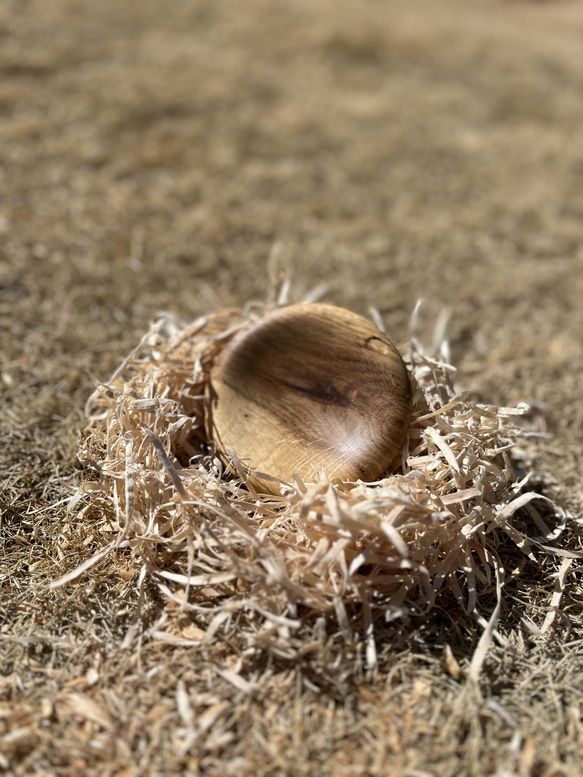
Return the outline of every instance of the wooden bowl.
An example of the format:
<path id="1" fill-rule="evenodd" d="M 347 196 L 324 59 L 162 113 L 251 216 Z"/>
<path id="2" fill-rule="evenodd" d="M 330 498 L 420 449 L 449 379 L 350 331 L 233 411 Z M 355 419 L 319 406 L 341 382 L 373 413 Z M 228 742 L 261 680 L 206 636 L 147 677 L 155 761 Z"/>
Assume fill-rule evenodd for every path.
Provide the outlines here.
<path id="1" fill-rule="evenodd" d="M 378 479 L 399 454 L 407 434 L 410 416 L 411 390 L 407 371 L 399 352 L 385 335 L 369 321 L 345 309 L 321 304 L 306 304 L 276 309 L 241 331 L 226 345 L 211 367 L 208 396 L 210 432 L 222 457 L 228 461 L 231 448 L 241 463 L 249 469 L 252 482 L 261 491 L 280 493 L 279 484 L 262 478 L 261 472 L 288 483 L 298 474 L 304 482 L 315 482 L 322 470 L 330 478 L 370 481 Z"/>

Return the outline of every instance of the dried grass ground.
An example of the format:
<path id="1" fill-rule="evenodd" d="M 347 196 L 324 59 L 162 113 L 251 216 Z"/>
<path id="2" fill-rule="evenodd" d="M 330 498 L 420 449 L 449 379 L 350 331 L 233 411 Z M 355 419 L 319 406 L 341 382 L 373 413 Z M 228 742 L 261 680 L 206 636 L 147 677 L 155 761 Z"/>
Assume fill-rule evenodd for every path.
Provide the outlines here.
<path id="1" fill-rule="evenodd" d="M 46 585 L 105 545 L 95 527 L 103 512 L 67 513 L 64 501 L 83 476 L 76 459 L 93 374 L 104 380 L 138 341 L 159 309 L 187 318 L 266 296 L 265 260 L 275 239 L 283 242 L 283 262 L 294 266 L 298 296 L 322 282 L 330 287 L 326 300 L 363 312 L 378 306 L 394 339 L 404 341 L 416 299 L 425 299 L 418 333 L 428 342 L 442 309 L 450 311 L 449 335 L 459 388 L 490 404 L 531 403 L 530 429 L 545 433 L 523 449 L 523 465 L 535 471 L 534 484 L 574 516 L 563 544 L 580 548 L 583 345 L 583 279 L 582 10 L 576 2 L 417 3 L 254 2 L 86 3 L 76 0 L 31 1 L 0 6 L 0 267 L 2 542 L 0 565 L 0 768 L 11 774 L 410 775 L 579 775 L 582 755 L 583 636 L 580 571 L 571 567 L 555 625 L 542 637 L 526 630 L 520 618 L 542 625 L 559 566 L 550 556 L 528 565 L 507 590 L 499 628 L 507 642 L 491 650 L 477 686 L 463 678 L 481 632 L 445 596 L 429 618 L 392 625 L 378 642 L 378 667 L 366 670 L 363 647 L 336 640 L 292 662 L 239 648 L 237 628 L 209 647 L 162 643 L 147 636 L 164 607 L 155 588 L 146 581 L 137 621 L 139 567 L 123 549 L 68 587 L 49 592 Z M 508 544 L 507 562 L 522 555 Z"/>

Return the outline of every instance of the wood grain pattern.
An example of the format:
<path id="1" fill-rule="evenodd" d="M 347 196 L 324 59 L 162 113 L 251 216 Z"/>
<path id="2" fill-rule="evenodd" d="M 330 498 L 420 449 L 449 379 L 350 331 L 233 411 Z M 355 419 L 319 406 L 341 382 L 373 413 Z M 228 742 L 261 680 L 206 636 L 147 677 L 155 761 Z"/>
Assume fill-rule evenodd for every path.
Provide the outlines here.
<path id="1" fill-rule="evenodd" d="M 211 370 L 209 389 L 211 432 L 221 452 L 231 448 L 248 468 L 288 481 L 297 473 L 307 482 L 316 481 L 323 468 L 328 476 L 349 480 L 374 481 L 385 471 L 400 451 L 406 435 L 410 416 L 411 392 L 407 371 L 398 351 L 380 330 L 367 320 L 349 311 L 328 305 L 312 304 L 288 306 L 271 312 L 238 334 L 221 352 Z M 278 485 L 255 477 L 255 485 L 265 491 L 279 493 Z"/>

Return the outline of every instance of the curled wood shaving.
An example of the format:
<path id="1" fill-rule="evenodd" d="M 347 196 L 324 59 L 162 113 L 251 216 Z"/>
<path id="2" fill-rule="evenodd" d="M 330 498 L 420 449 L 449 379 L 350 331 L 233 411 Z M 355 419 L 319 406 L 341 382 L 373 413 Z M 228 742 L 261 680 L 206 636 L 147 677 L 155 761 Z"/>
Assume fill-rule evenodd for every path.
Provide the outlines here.
<path id="1" fill-rule="evenodd" d="M 535 492 L 519 493 L 528 478 L 517 482 L 507 454 L 522 433 L 511 420 L 528 408 L 501 408 L 478 404 L 454 392 L 452 366 L 429 357 L 414 342 L 405 354 L 415 389 L 411 428 L 399 467 L 374 483 L 346 483 L 325 479 L 307 487 L 300 479 L 281 486 L 280 496 L 258 494 L 246 482 L 244 468 L 235 461 L 230 472 L 219 459 L 205 432 L 205 389 L 209 364 L 232 335 L 260 312 L 227 311 L 183 327 L 170 316 L 157 321 L 107 384 L 99 384 L 86 407 L 91 426 L 80 450 L 80 460 L 100 472 L 101 481 L 86 490 L 90 499 L 109 500 L 118 514 L 119 536 L 110 547 L 129 546 L 148 576 L 156 579 L 170 611 L 193 612 L 207 642 L 235 625 L 247 630 L 249 645 L 261 645 L 288 657 L 303 649 L 301 639 L 294 636 L 304 621 L 332 614 L 346 642 L 354 641 L 356 632 L 365 641 L 367 665 L 376 664 L 375 624 L 429 609 L 443 589 L 451 590 L 463 611 L 475 614 L 481 596 L 496 593 L 497 602 L 470 668 L 470 677 L 477 679 L 499 617 L 503 572 L 496 550 L 503 532 L 529 556 L 559 535 L 549 530 L 534 504 L 545 499 Z M 528 538 L 514 519 L 526 510 L 543 537 Z M 183 643 L 170 616 L 150 633 Z M 52 585 L 71 582 L 106 554 L 107 549 Z M 561 585 L 569 565 L 564 564 L 556 585 Z M 551 605 L 553 613 L 560 601 L 559 588 Z M 358 609 L 363 614 L 359 623 L 353 616 Z M 244 628 L 241 613 L 249 615 Z"/>

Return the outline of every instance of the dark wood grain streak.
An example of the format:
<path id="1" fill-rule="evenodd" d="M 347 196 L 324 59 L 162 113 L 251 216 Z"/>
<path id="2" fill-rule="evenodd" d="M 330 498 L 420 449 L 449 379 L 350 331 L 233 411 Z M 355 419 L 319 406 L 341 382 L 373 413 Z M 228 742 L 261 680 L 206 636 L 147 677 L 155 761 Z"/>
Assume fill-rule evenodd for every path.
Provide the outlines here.
<path id="1" fill-rule="evenodd" d="M 324 469 L 329 476 L 350 480 L 361 479 L 368 481 L 378 478 L 399 453 L 406 435 L 410 416 L 411 389 L 406 368 L 396 348 L 371 322 L 349 311 L 330 305 L 292 305 L 273 311 L 237 335 L 220 354 L 211 370 L 210 391 L 212 433 L 221 449 L 232 448 L 250 468 L 288 481 L 295 472 L 308 481 L 316 480 L 319 469 Z"/>

